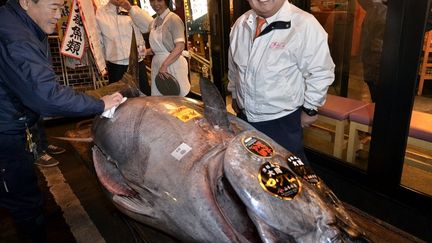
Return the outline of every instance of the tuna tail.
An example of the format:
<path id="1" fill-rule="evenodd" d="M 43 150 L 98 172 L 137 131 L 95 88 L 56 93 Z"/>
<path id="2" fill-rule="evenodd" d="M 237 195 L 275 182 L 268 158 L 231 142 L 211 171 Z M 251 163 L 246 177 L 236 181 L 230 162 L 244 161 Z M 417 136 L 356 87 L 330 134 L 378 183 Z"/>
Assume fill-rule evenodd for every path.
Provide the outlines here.
<path id="1" fill-rule="evenodd" d="M 136 97 L 140 96 L 139 84 L 138 83 L 139 78 L 138 59 L 138 53 L 135 35 L 134 31 L 132 31 L 132 36 L 130 52 L 128 71 L 123 75 L 122 79 L 118 81 L 97 89 L 95 90 L 87 90 L 85 93 L 91 96 L 99 99 L 104 96 L 111 94 L 115 92 L 120 92 L 123 96 L 128 97 Z"/>
<path id="2" fill-rule="evenodd" d="M 230 131 L 229 126 L 228 115 L 226 109 L 226 105 L 221 95 L 215 85 L 207 78 L 201 77 L 200 80 L 200 88 L 203 102 L 205 107 L 204 114 L 209 123 L 214 126 L 218 126 L 224 129 Z"/>

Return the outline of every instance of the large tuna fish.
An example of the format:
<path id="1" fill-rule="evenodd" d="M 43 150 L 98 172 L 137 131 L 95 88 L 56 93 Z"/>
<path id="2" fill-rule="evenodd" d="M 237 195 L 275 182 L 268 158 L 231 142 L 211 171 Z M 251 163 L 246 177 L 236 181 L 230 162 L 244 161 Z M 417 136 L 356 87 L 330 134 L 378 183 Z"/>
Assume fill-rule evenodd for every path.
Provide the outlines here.
<path id="1" fill-rule="evenodd" d="M 119 106 L 111 119 L 99 117 L 95 119 L 92 130 L 94 142 L 93 159 L 95 170 L 100 181 L 112 201 L 120 211 L 141 222 L 163 231 L 184 242 L 357 242 L 366 241 L 364 236 L 344 209 L 342 204 L 317 176 L 295 156 L 268 137 L 237 118 L 227 114 L 223 100 L 209 81 L 201 79 L 203 103 L 192 99 L 180 97 L 145 97 L 131 98 Z"/>

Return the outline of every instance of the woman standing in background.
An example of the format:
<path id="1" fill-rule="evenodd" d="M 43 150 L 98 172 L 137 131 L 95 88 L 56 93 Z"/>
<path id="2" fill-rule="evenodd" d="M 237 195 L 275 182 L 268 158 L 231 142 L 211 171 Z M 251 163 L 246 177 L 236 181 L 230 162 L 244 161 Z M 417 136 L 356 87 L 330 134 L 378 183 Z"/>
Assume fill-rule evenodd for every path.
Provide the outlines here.
<path id="1" fill-rule="evenodd" d="M 147 50 L 146 54 L 149 55 L 154 54 L 151 66 L 151 96 L 157 96 L 162 95 L 158 89 L 155 82 L 156 76 L 159 73 L 165 76 L 169 73 L 177 79 L 180 87 L 180 96 L 186 96 L 190 90 L 190 85 L 188 77 L 188 64 L 186 59 L 181 55 L 185 47 L 185 29 L 184 24 L 180 17 L 174 13 L 168 8 L 170 0 L 150 0 L 150 4 L 157 16 L 151 24 L 150 29 L 149 43 L 151 48 Z"/>

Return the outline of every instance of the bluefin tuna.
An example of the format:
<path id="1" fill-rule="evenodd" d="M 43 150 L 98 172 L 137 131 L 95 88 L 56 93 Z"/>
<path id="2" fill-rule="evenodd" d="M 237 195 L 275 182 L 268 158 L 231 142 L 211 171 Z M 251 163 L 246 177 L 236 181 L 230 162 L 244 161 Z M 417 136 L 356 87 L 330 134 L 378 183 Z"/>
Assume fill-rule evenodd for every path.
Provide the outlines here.
<path id="1" fill-rule="evenodd" d="M 245 122 L 226 112 L 224 102 L 211 82 L 203 78 L 200 80 L 203 102 L 188 98 L 163 96 L 131 98 L 117 108 L 112 119 L 99 117 L 94 120 L 92 130 L 94 143 L 93 152 L 93 162 L 98 179 L 105 189 L 109 198 L 120 211 L 136 220 L 165 232 L 184 242 L 368 242 L 366 237 L 344 209 L 343 205 L 319 177 L 297 157 Z"/>
<path id="2" fill-rule="evenodd" d="M 167 233 L 184 242 L 368 242 L 367 238 L 345 210 L 343 204 L 314 172 L 297 157 L 245 122 L 227 113 L 224 102 L 214 85 L 208 80 L 201 77 L 200 84 L 203 102 L 188 98 L 163 96 L 155 97 L 137 97 L 137 58 L 136 43 L 132 39 L 130 65 L 128 72 L 119 83 L 90 93 L 94 96 L 100 97 L 117 89 L 130 98 L 118 107 L 112 118 L 97 117 L 93 120 L 92 137 L 94 144 L 92 151 L 93 164 L 98 178 L 110 200 L 123 213 L 138 221 Z M 80 137 L 80 132 L 70 133 L 70 137 Z"/>

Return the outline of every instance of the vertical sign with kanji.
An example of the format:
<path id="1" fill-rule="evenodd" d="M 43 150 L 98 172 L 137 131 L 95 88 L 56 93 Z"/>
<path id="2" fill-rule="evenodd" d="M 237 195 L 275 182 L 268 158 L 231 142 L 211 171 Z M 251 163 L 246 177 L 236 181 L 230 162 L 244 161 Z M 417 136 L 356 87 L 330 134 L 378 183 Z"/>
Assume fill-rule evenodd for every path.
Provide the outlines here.
<path id="1" fill-rule="evenodd" d="M 85 47 L 85 32 L 78 5 L 77 0 L 73 0 L 72 7 L 69 17 L 67 28 L 63 38 L 61 49 L 61 53 L 66 56 L 77 59 L 81 59 L 84 53 Z"/>

